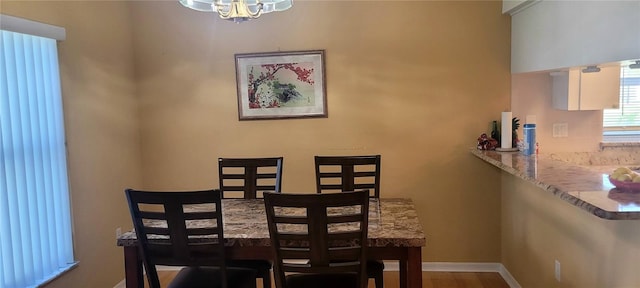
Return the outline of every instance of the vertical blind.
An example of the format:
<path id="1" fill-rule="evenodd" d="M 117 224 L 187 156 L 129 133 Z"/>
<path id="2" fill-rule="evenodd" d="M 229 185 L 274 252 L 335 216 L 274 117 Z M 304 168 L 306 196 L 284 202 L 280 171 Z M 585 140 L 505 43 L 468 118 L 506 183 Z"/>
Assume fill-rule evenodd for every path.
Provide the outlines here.
<path id="1" fill-rule="evenodd" d="M 36 286 L 74 265 L 72 239 L 61 94 L 56 41 L 47 38 L 0 30 L 0 138 L 2 149 L 0 153 L 0 288 Z"/>
<path id="2" fill-rule="evenodd" d="M 640 135 L 640 69 L 633 69 L 629 68 L 629 65 L 622 65 L 621 69 L 620 90 L 620 109 L 605 109 L 603 113 L 603 125 L 605 132 L 619 131 L 621 133 L 635 131 Z"/>

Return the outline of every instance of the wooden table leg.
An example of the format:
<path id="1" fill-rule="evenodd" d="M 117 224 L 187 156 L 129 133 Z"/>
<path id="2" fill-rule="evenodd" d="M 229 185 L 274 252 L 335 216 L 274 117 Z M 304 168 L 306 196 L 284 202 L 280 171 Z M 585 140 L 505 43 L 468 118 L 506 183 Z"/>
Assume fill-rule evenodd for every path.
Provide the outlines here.
<path id="1" fill-rule="evenodd" d="M 408 276 L 408 261 L 406 258 L 399 261 L 399 280 L 400 288 L 407 288 Z"/>
<path id="2" fill-rule="evenodd" d="M 142 265 L 142 261 L 139 255 L 137 246 L 124 246 L 125 278 L 126 288 L 144 288 L 144 281 Z"/>
<path id="3" fill-rule="evenodd" d="M 409 247 L 407 255 L 407 272 L 406 279 L 408 286 L 406 287 L 417 288 L 422 288 L 422 272 L 421 251 L 421 247 Z"/>

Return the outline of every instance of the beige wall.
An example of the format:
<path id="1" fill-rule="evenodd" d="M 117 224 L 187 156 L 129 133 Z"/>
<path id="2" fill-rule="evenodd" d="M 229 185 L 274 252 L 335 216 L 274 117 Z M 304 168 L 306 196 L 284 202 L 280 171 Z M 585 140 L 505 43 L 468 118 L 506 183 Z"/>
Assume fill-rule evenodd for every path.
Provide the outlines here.
<path id="1" fill-rule="evenodd" d="M 67 39 L 58 45 L 64 110 L 74 231 L 74 250 L 79 266 L 46 287 L 112 287 L 123 278 L 122 250 L 115 245 L 115 227 L 130 227 L 130 218 L 123 190 L 126 186 L 138 186 L 141 182 L 140 142 L 135 87 L 129 8 L 127 2 L 90 2 L 70 1 L 66 2 L 4 1 L 0 5 L 2 14 L 12 15 L 60 26 L 66 28 Z"/>
<path id="2" fill-rule="evenodd" d="M 68 38 L 61 50 L 74 208 L 76 250 L 81 267 L 49 286 L 56 287 L 111 287 L 123 278 L 122 251 L 115 246 L 114 227 L 130 227 L 122 190 L 126 186 L 154 189 L 197 189 L 217 186 L 216 157 L 284 155 L 284 192 L 314 192 L 313 156 L 320 154 L 382 154 L 382 197 L 410 197 L 415 201 L 427 238 L 422 261 L 500 262 L 500 196 L 499 175 L 468 153 L 481 132 L 489 132 L 489 123 L 510 107 L 509 40 L 509 17 L 502 15 L 500 1 L 394 1 L 392 8 L 384 1 L 298 1 L 291 10 L 267 15 L 247 23 L 237 24 L 219 20 L 215 15 L 188 10 L 173 1 L 103 2 L 2 2 L 2 12 L 67 27 Z M 301 50 L 325 49 L 329 118 L 283 120 L 237 121 L 234 53 Z"/>
<path id="3" fill-rule="evenodd" d="M 251 156 L 284 156 L 283 192 L 315 192 L 313 156 L 320 154 L 382 154 L 382 197 L 412 197 L 416 203 L 428 239 L 424 254 L 424 261 L 499 261 L 498 186 L 488 179 L 480 163 L 467 152 L 481 132 L 487 132 L 490 121 L 509 105 L 509 18 L 500 14 L 500 2 L 448 2 L 418 1 L 396 2 L 391 10 L 384 1 L 359 2 L 316 1 L 296 3 L 293 9 L 238 25 L 219 19 L 214 15 L 184 9 L 172 2 L 133 2 L 135 59 L 141 108 L 144 186 L 155 189 L 174 188 L 179 189 L 217 187 L 216 157 Z M 329 118 L 286 120 L 238 121 L 234 59 L 234 53 L 304 50 L 325 48 L 328 108 Z"/>
<path id="4" fill-rule="evenodd" d="M 502 177 L 503 192 L 502 197 L 502 262 L 508 270 L 517 280 L 522 287 L 539 287 L 624 288 L 637 287 L 640 282 L 640 276 L 637 272 L 637 264 L 640 260 L 640 221 L 614 221 L 601 219 L 566 202 L 530 183 L 503 172 Z M 559 260 L 561 267 L 561 282 L 557 282 L 554 277 L 554 260 Z"/>
<path id="5" fill-rule="evenodd" d="M 540 153 L 571 152 L 589 152 L 598 151 L 602 140 L 602 110 L 582 111 L 565 111 L 552 108 L 551 86 L 552 82 L 548 72 L 513 74 L 511 100 L 513 116 L 520 118 L 520 125 L 524 124 L 527 115 L 536 115 L 536 139 L 540 146 Z M 553 123 L 568 123 L 568 137 L 553 137 Z M 521 126 L 518 132 L 521 140 L 523 130 Z"/>

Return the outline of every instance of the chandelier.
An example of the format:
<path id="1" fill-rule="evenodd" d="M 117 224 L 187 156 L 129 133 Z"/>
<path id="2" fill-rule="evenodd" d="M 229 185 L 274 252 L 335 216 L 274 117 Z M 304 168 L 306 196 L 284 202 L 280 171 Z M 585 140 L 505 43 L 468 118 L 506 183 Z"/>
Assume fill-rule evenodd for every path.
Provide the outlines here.
<path id="1" fill-rule="evenodd" d="M 221 18 L 238 23 L 257 18 L 264 13 L 268 13 L 276 11 L 283 11 L 289 9 L 292 5 L 293 0 L 178 0 L 184 6 L 198 11 L 211 12 L 217 12 Z"/>

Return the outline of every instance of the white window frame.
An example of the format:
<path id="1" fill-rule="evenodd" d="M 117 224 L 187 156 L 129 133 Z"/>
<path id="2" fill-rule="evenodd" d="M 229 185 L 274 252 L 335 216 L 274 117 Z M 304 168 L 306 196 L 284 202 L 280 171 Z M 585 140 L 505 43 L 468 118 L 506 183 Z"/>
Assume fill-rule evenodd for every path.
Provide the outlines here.
<path id="1" fill-rule="evenodd" d="M 603 112 L 603 142 L 640 142 L 640 69 L 630 69 L 629 65 L 636 63 L 635 61 L 625 61 L 621 63 L 620 100 L 620 109 L 605 109 Z M 618 125 L 613 124 L 615 118 L 614 113 L 624 113 L 625 109 L 632 111 L 631 115 L 638 115 L 636 119 L 625 123 L 621 120 L 622 124 Z"/>

